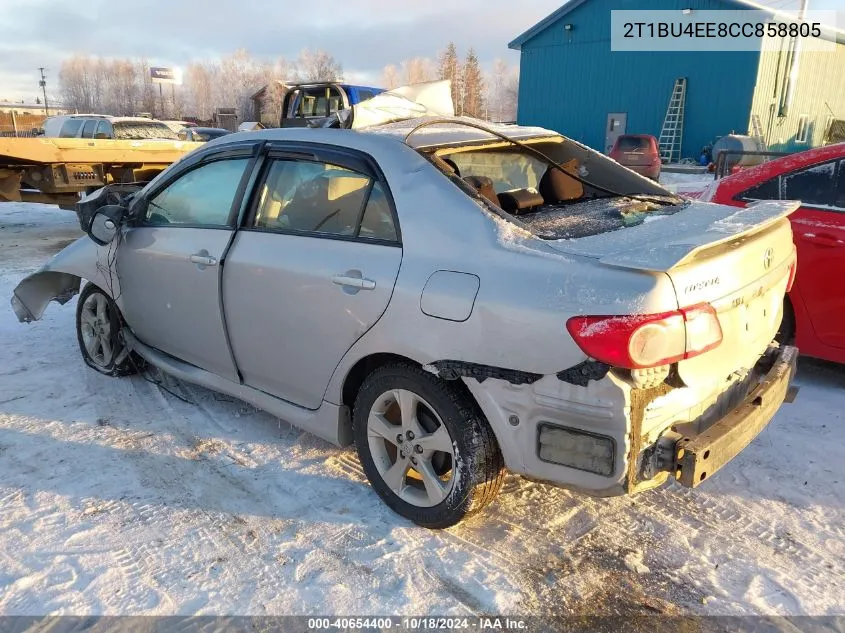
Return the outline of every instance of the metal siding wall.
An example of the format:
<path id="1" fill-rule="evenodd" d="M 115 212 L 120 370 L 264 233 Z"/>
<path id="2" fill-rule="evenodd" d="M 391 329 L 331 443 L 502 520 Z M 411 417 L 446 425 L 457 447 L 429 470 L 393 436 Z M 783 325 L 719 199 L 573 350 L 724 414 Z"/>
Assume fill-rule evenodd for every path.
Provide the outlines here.
<path id="1" fill-rule="evenodd" d="M 684 76 L 688 77 L 683 156 L 697 157 L 702 146 L 731 131 L 747 133 L 755 81 L 760 56 L 758 52 L 682 53 L 624 53 L 610 51 L 610 10 L 643 8 L 636 0 L 590 0 L 522 45 L 518 119 L 520 123 L 549 127 L 599 150 L 604 150 L 604 135 L 607 116 L 610 112 L 628 112 L 627 132 L 659 135 L 675 79 Z M 648 9 L 723 9 L 733 7 L 722 0 L 653 0 Z M 570 40 L 563 28 L 564 23 L 575 24 Z"/>
<path id="2" fill-rule="evenodd" d="M 832 115 L 840 119 L 845 119 L 845 45 L 838 45 L 836 52 L 809 51 L 801 52 L 798 61 L 799 73 L 792 104 L 786 117 L 780 118 L 776 115 L 780 98 L 785 64 L 785 52 L 781 57 L 777 50 L 765 50 L 761 56 L 753 105 L 753 112 L 759 115 L 771 150 L 791 152 L 804 150 L 822 145 L 827 119 Z M 798 131 L 800 115 L 808 114 L 811 127 L 811 134 L 808 143 L 796 143 L 795 137 Z M 775 100 L 775 113 L 770 118 L 770 104 Z M 780 40 L 784 50 L 787 45 L 786 40 Z"/>

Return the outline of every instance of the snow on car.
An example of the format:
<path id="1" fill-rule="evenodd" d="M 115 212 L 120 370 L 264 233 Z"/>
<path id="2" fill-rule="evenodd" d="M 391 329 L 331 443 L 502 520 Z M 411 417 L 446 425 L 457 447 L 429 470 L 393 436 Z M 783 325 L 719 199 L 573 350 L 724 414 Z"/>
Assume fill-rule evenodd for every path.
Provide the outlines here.
<path id="1" fill-rule="evenodd" d="M 366 476 L 389 508 L 425 527 L 446 528 L 487 505 L 499 491 L 505 470 L 601 496 L 637 493 L 675 478 L 688 488 L 700 485 L 748 445 L 788 397 L 797 349 L 773 342 L 796 262 L 788 216 L 797 204 L 769 201 L 739 209 L 682 200 L 661 186 L 552 131 L 514 126 L 489 127 L 468 119 L 422 117 L 362 130 L 286 129 L 233 134 L 210 142 L 167 169 L 121 205 L 107 204 L 108 188 L 79 205 L 89 236 L 70 245 L 15 288 L 12 305 L 21 321 L 39 320 L 51 299 L 64 303 L 81 290 L 76 319 L 79 347 L 87 365 L 113 377 L 137 372 L 146 362 L 179 378 L 234 396 L 338 445 L 355 444 Z"/>

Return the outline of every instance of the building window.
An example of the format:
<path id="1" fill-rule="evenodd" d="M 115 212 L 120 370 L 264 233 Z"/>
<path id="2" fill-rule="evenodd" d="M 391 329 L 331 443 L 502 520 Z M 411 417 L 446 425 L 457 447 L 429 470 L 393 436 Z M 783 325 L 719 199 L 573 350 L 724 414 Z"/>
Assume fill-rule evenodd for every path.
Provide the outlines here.
<path id="1" fill-rule="evenodd" d="M 798 129 L 795 140 L 798 143 L 808 143 L 810 125 L 809 124 L 809 115 L 800 115 L 798 125 Z"/>

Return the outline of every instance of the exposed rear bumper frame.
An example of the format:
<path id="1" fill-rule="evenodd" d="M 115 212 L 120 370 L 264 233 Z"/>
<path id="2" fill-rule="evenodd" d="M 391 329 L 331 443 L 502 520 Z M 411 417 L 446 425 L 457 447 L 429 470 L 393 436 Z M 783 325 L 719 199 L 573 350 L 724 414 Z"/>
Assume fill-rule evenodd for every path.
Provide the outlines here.
<path id="1" fill-rule="evenodd" d="M 757 386 L 751 390 L 741 404 L 700 434 L 679 439 L 675 446 L 675 478 L 684 486 L 694 488 L 710 477 L 743 450 L 771 421 L 781 404 L 794 398 L 795 388 L 790 388 L 790 383 L 796 372 L 797 367 L 798 349 L 791 346 L 782 346 L 760 361 L 772 363 L 770 368 Z"/>

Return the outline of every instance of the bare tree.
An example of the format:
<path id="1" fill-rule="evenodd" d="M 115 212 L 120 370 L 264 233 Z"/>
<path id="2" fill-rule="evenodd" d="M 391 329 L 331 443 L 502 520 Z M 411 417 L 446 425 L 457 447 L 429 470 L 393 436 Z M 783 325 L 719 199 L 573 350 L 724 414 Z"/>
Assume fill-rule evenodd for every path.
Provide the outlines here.
<path id="1" fill-rule="evenodd" d="M 339 81 L 343 79 L 343 71 L 342 64 L 338 61 L 330 54 L 322 50 L 312 51 L 307 48 L 301 51 L 296 63 L 298 71 L 298 76 L 301 81 Z"/>
<path id="2" fill-rule="evenodd" d="M 140 78 L 140 98 L 138 104 L 140 107 L 140 111 L 145 112 L 152 113 L 156 111 L 156 93 L 150 72 L 150 66 L 146 58 L 142 58 L 136 62 Z"/>
<path id="3" fill-rule="evenodd" d="M 211 62 L 194 62 L 187 67 L 184 77 L 192 111 L 196 117 L 203 121 L 211 120 L 214 108 L 214 77 L 217 69 Z"/>
<path id="4" fill-rule="evenodd" d="M 385 88 L 389 90 L 395 88 L 399 85 L 399 72 L 394 64 L 390 64 L 385 66 L 382 72 L 382 82 Z"/>
<path id="5" fill-rule="evenodd" d="M 516 69 L 509 67 L 502 59 L 495 59 L 490 78 L 488 94 L 488 100 L 490 115 L 495 121 L 511 121 L 516 119 L 516 114 L 518 91 L 518 73 Z"/>
<path id="6" fill-rule="evenodd" d="M 424 57 L 415 57 L 415 58 L 404 60 L 401 64 L 401 74 L 402 82 L 406 84 L 413 84 L 432 80 L 437 78 L 437 69 L 431 59 Z"/>

